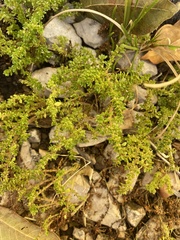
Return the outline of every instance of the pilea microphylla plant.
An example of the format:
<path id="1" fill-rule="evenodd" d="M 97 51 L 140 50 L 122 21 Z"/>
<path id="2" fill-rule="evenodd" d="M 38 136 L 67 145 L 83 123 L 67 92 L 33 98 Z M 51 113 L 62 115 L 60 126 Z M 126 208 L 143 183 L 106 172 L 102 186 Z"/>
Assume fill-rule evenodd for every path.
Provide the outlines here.
<path id="1" fill-rule="evenodd" d="M 74 211 L 75 206 L 69 204 L 65 194 L 66 190 L 61 182 L 66 171 L 63 167 L 70 164 L 73 169 L 79 169 L 80 161 L 74 149 L 78 143 L 86 140 L 86 131 L 90 131 L 95 137 L 106 136 L 119 156 L 113 162 L 114 166 L 123 165 L 128 172 L 126 181 L 120 185 L 120 193 L 126 194 L 131 188 L 132 180 L 142 172 L 151 171 L 156 164 L 155 158 L 157 151 L 168 155 L 167 162 L 162 161 L 157 164 L 158 169 L 154 179 L 147 187 L 149 192 L 154 193 L 161 186 L 169 183 L 167 173 L 171 171 L 178 171 L 173 156 L 172 142 L 176 139 L 180 139 L 180 133 L 178 128 L 180 121 L 178 110 L 180 95 L 180 85 L 178 81 L 165 87 L 151 88 L 156 82 L 147 75 L 140 75 L 141 65 L 136 68 L 131 67 L 124 72 L 116 68 L 117 55 L 119 59 L 128 49 L 132 49 L 139 53 L 146 40 L 150 41 L 150 35 L 138 37 L 127 30 L 127 20 L 124 16 L 124 25 L 116 24 L 120 31 L 125 37 L 121 39 L 121 44 L 116 44 L 108 56 L 101 53 L 96 57 L 89 51 L 84 48 L 71 48 L 67 51 L 64 41 L 60 40 L 60 44 L 54 45 L 53 48 L 63 61 L 59 63 L 57 74 L 53 75 L 48 84 L 48 88 L 52 90 L 50 95 L 47 99 L 39 93 L 43 90 L 41 84 L 31 77 L 30 69 L 31 65 L 41 66 L 48 61 L 52 53 L 48 48 L 42 33 L 44 21 L 49 10 L 54 12 L 64 7 L 66 1 L 59 0 L 36 1 L 14 0 L 5 2 L 0 11 L 0 19 L 4 24 L 0 32 L 0 39 L 1 57 L 8 55 L 11 65 L 4 71 L 4 75 L 20 74 L 24 85 L 28 87 L 29 91 L 22 94 L 15 94 L 0 103 L 0 126 L 1 130 L 0 143 L 0 193 L 2 194 L 6 191 L 17 191 L 20 199 L 27 199 L 29 208 L 32 214 L 36 214 L 39 210 L 48 211 L 55 207 L 60 208 L 65 212 Z M 68 132 L 68 137 L 61 137 L 61 141 L 50 143 L 46 154 L 39 159 L 35 168 L 31 170 L 21 167 L 17 160 L 20 148 L 23 142 L 28 139 L 30 126 L 41 127 L 40 122 L 49 118 L 51 123 L 49 127 L 56 126 L 56 136 L 58 141 L 58 132 Z M 127 134 L 121 127 L 124 123 L 124 112 L 127 108 L 127 103 L 134 99 L 134 85 L 149 86 L 146 99 L 135 122 L 134 122 L 131 130 Z M 50 204 L 47 196 L 48 190 L 54 193 L 55 197 Z M 60 88 L 67 80 L 72 83 L 67 88 Z M 152 104 L 152 96 L 158 97 L 157 105 Z M 33 179 L 37 181 L 32 185 L 28 182 Z M 125 5 L 127 13 L 129 17 L 128 5 Z M 63 100 L 58 96 L 65 96 Z M 92 115 L 93 110 L 97 115 Z M 112 24 L 115 20 L 110 20 Z M 179 69 L 174 70 L 178 73 Z"/>

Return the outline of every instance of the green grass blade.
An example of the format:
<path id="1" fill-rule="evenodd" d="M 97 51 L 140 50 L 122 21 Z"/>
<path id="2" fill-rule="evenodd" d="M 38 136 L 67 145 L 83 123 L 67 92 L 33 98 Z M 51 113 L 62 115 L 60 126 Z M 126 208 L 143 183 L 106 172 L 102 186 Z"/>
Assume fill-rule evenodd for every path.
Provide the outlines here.
<path id="1" fill-rule="evenodd" d="M 124 13 L 124 19 L 123 24 L 126 29 L 128 25 L 130 20 L 131 10 L 131 6 L 132 0 L 125 0 Z"/>

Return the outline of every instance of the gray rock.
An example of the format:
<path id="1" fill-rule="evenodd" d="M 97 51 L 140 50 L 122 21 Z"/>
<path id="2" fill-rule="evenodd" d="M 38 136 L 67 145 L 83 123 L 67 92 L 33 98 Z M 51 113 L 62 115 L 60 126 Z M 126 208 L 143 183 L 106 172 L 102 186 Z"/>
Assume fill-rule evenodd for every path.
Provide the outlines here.
<path id="1" fill-rule="evenodd" d="M 119 228 L 117 231 L 118 236 L 117 234 L 118 238 L 119 239 L 126 239 L 126 228 L 122 229 L 123 228 Z"/>
<path id="2" fill-rule="evenodd" d="M 92 56 L 96 57 L 97 55 L 96 50 L 93 49 L 89 47 L 83 47 L 92 54 Z M 90 62 L 90 64 L 91 64 L 91 63 Z"/>
<path id="3" fill-rule="evenodd" d="M 85 239 L 88 240 L 94 240 L 92 235 L 90 233 L 86 233 Z"/>
<path id="4" fill-rule="evenodd" d="M 68 196 L 68 200 L 70 203 L 77 204 L 77 205 L 84 201 L 85 200 L 90 189 L 90 186 L 85 177 L 81 175 L 78 175 L 74 177 L 69 181 L 65 184 L 65 188 L 70 190 Z"/>
<path id="5" fill-rule="evenodd" d="M 44 95 L 45 97 L 49 97 L 49 96 L 51 92 L 51 91 L 48 87 L 47 89 L 47 84 L 50 79 L 52 76 L 52 75 L 57 73 L 57 68 L 47 67 L 45 68 L 44 68 L 37 70 L 32 73 L 32 77 L 38 80 L 44 88 L 43 92 L 40 93 L 40 95 Z"/>
<path id="6" fill-rule="evenodd" d="M 85 43 L 89 46 L 95 49 L 99 47 L 104 43 L 106 39 L 102 38 L 98 33 L 99 29 L 100 29 L 101 25 L 100 23 L 94 20 L 89 18 L 85 18 L 83 21 L 76 23 L 73 25 L 76 30 L 77 34 L 81 37 L 82 37 Z"/>
<path id="7" fill-rule="evenodd" d="M 85 177 L 81 175 L 76 175 L 78 176 L 75 176 L 66 183 L 68 184 L 65 184 L 65 188 L 68 189 L 69 189 L 69 194 L 67 193 L 68 194 L 64 193 L 68 196 L 68 201 L 71 203 L 79 205 L 77 204 L 80 204 L 85 200 L 90 189 L 90 186 Z M 68 193 L 68 190 L 67 191 Z"/>
<path id="8" fill-rule="evenodd" d="M 34 169 L 35 165 L 35 163 L 39 160 L 40 156 L 33 148 L 32 150 L 30 143 L 28 141 L 24 141 L 22 145 L 20 151 L 20 156 L 22 160 L 23 165 L 28 169 Z"/>
<path id="9" fill-rule="evenodd" d="M 0 197 L 0 206 L 6 207 L 8 208 L 12 207 L 15 202 L 17 201 L 18 193 L 9 191 L 5 191 L 2 196 L 1 194 Z"/>
<path id="10" fill-rule="evenodd" d="M 109 193 L 107 189 L 98 182 L 94 185 L 94 189 L 90 194 L 90 196 L 88 200 L 91 204 L 89 204 L 85 207 L 84 214 L 87 218 L 95 222 L 98 222 L 106 226 L 111 227 L 114 229 L 117 229 L 123 225 L 125 225 L 125 223 L 123 223 L 119 208 L 119 207 L 114 201 L 112 197 Z"/>
<path id="11" fill-rule="evenodd" d="M 135 52 L 133 51 L 128 51 L 119 59 L 118 59 L 116 67 L 121 69 L 122 70 L 126 70 L 132 65 L 134 69 L 137 69 L 137 66 L 140 64 L 142 64 L 142 68 L 140 74 L 142 75 L 149 74 L 150 76 L 154 76 L 158 74 L 157 66 L 147 61 L 141 60 L 139 55 L 135 55 Z"/>
<path id="12" fill-rule="evenodd" d="M 127 217 L 128 222 L 134 227 L 136 227 L 146 214 L 146 212 L 143 207 L 142 207 L 139 205 L 132 202 L 129 203 L 125 206 Z"/>
<path id="13" fill-rule="evenodd" d="M 86 238 L 85 239 L 85 234 L 84 230 L 74 227 L 73 233 L 73 237 L 78 240 L 85 240 Z"/>
<path id="14" fill-rule="evenodd" d="M 101 180 L 102 179 L 100 175 L 97 171 L 94 171 L 92 177 L 92 182 L 94 183 Z"/>
<path id="15" fill-rule="evenodd" d="M 75 17 L 76 19 L 75 15 L 71 15 L 73 16 L 68 16 L 63 19 L 63 21 L 69 24 L 73 24 L 75 21 Z M 72 4 L 68 3 L 66 3 L 65 6 L 65 8 L 72 9 L 74 9 L 74 6 Z"/>
<path id="16" fill-rule="evenodd" d="M 116 160 L 119 155 L 114 149 L 112 145 L 110 144 L 109 144 L 105 147 L 104 152 L 103 154 L 106 159 L 107 160 L 111 159 L 112 160 Z"/>
<path id="17" fill-rule="evenodd" d="M 57 73 L 58 68 L 47 67 L 45 68 L 44 68 L 37 70 L 32 73 L 32 77 L 38 80 L 39 84 L 40 82 L 44 89 L 44 90 L 39 93 L 39 94 L 44 96 L 48 98 L 51 93 L 51 88 L 50 90 L 47 86 L 48 82 L 51 78 L 53 75 Z M 65 81 L 67 82 L 62 83 L 62 85 L 58 87 L 63 90 L 64 93 L 71 85 L 71 82 L 69 81 Z M 59 95 L 59 98 L 64 98 L 65 96 L 65 94 L 61 95 Z"/>
<path id="18" fill-rule="evenodd" d="M 67 174 L 64 175 L 63 179 L 62 184 L 66 190 L 64 194 L 66 195 L 69 202 L 77 205 L 82 203 L 83 202 L 87 199 L 89 190 L 90 190 L 90 186 L 89 182 L 91 180 L 93 172 L 92 168 L 89 166 L 85 166 L 87 167 L 82 168 L 82 170 L 77 170 L 76 172 L 72 169 L 71 171 L 71 168 L 64 168 L 65 172 L 67 169 Z M 87 176 L 89 177 L 89 181 L 87 179 L 85 176 Z"/>
<path id="19" fill-rule="evenodd" d="M 136 97 L 134 98 L 137 98 L 138 103 L 143 103 L 146 99 L 148 94 L 146 89 L 143 88 L 137 85 L 134 85 L 134 89 L 133 89 L 136 94 Z M 157 102 L 157 97 L 155 96 L 153 96 L 151 101 L 152 101 L 153 104 L 156 104 Z"/>
<path id="20" fill-rule="evenodd" d="M 58 18 L 55 18 L 47 24 L 44 29 L 43 35 L 47 40 L 47 41 L 49 44 L 58 43 L 57 37 L 58 38 L 59 36 L 63 36 L 65 37 L 70 41 L 72 46 L 81 46 L 82 42 L 81 38 L 77 35 L 73 27 L 69 24 L 63 21 Z M 69 42 L 66 43 L 69 44 Z"/>
<path id="21" fill-rule="evenodd" d="M 98 234 L 96 238 L 96 240 L 109 240 L 109 237 L 104 234 Z"/>
<path id="22" fill-rule="evenodd" d="M 141 240 L 147 239 L 150 240 L 157 240 L 161 239 L 162 235 L 161 225 L 163 224 L 161 219 L 159 218 L 161 217 L 156 216 L 152 218 L 147 222 L 146 223 L 139 231 L 136 235 L 136 239 Z"/>
<path id="23" fill-rule="evenodd" d="M 133 131 L 134 123 L 138 123 L 139 121 L 138 117 L 143 115 L 143 113 L 141 112 L 135 111 L 131 109 L 126 108 L 123 113 L 124 119 L 124 121 L 122 125 L 120 126 L 122 130 L 126 130 L 127 135 L 130 131 L 131 133 L 131 128 Z"/>
<path id="24" fill-rule="evenodd" d="M 86 133 L 85 140 L 82 142 L 77 144 L 77 146 L 81 148 L 81 147 L 85 147 L 94 146 L 107 140 L 107 137 L 105 136 L 99 136 L 95 137 L 90 133 L 92 132 L 87 131 Z M 67 131 L 57 132 L 56 127 L 52 127 L 49 134 L 49 139 L 50 139 L 52 143 L 56 143 L 61 140 L 62 137 L 68 138 L 70 135 L 71 134 Z"/>
<path id="25" fill-rule="evenodd" d="M 127 51 L 119 60 L 117 57 L 117 60 L 116 67 L 121 69 L 122 70 L 127 70 L 132 64 L 132 62 L 135 56 L 135 52 L 133 51 Z"/>
<path id="26" fill-rule="evenodd" d="M 120 203 L 124 203 L 124 199 L 122 195 L 118 193 L 120 182 L 122 181 L 122 177 L 124 177 L 124 172 L 123 168 L 119 167 L 113 167 L 113 169 L 112 167 L 110 171 L 109 169 L 109 178 L 106 183 L 108 189 L 112 196 Z"/>
<path id="27" fill-rule="evenodd" d="M 152 76 L 156 76 L 158 72 L 157 67 L 157 66 L 147 61 L 141 60 L 141 61 L 143 64 L 141 71 L 142 76 L 143 75 L 148 74 L 152 77 Z"/>
<path id="28" fill-rule="evenodd" d="M 29 131 L 30 135 L 28 139 L 29 142 L 32 143 L 40 143 L 41 139 L 41 134 L 39 130 L 37 129 L 32 129 Z"/>
<path id="29" fill-rule="evenodd" d="M 153 180 L 154 175 L 157 171 L 158 170 L 157 167 L 154 167 L 150 172 L 146 172 L 143 177 L 141 183 L 142 186 L 144 187 L 148 184 Z"/>
<path id="30" fill-rule="evenodd" d="M 68 131 L 64 131 L 60 132 L 58 131 L 57 133 L 57 127 L 55 126 L 53 127 L 52 127 L 49 133 L 49 138 L 52 144 L 53 143 L 57 143 L 61 141 L 61 138 L 68 138 L 70 134 L 69 133 Z"/>
<path id="31" fill-rule="evenodd" d="M 140 73 L 142 75 L 148 74 L 152 77 L 157 75 L 158 72 L 157 67 L 157 66 L 147 61 L 141 60 L 140 59 L 141 55 L 136 55 L 134 60 L 133 63 L 133 68 L 136 69 L 138 68 L 136 67 L 140 64 L 142 64 L 142 67 Z"/>
<path id="32" fill-rule="evenodd" d="M 126 180 L 127 179 L 128 171 L 126 170 L 121 166 L 119 167 L 111 167 L 111 169 L 109 171 L 109 180 L 107 180 L 106 184 L 109 191 L 114 198 L 120 203 L 124 203 L 124 198 L 119 192 L 119 187 L 121 182 Z M 131 181 L 130 189 L 128 190 L 132 191 L 137 181 L 139 175 L 135 174 L 133 179 Z"/>
<path id="33" fill-rule="evenodd" d="M 87 131 L 86 134 L 86 141 L 85 141 L 76 145 L 79 147 L 85 147 L 94 146 L 107 140 L 108 137 L 106 136 L 100 136 L 94 137 L 92 133 Z"/>
<path id="34" fill-rule="evenodd" d="M 133 88 L 134 93 L 135 97 L 134 99 L 127 103 L 129 104 L 127 104 L 128 108 L 129 108 L 137 110 L 141 109 L 142 104 L 146 101 L 148 93 L 149 92 L 145 89 L 137 85 L 134 85 Z M 157 96 L 153 95 L 151 99 L 152 104 L 154 104 L 154 106 L 157 102 L 158 101 Z"/>

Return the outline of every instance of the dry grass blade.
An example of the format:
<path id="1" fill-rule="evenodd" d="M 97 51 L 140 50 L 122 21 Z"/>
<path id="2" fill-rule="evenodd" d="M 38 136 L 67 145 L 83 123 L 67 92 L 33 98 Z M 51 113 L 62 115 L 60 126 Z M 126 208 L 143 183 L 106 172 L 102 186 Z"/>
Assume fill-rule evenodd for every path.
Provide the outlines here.
<path id="1" fill-rule="evenodd" d="M 162 136 L 166 131 L 170 125 L 171 123 L 174 119 L 177 114 L 180 107 L 180 102 L 179 102 L 177 107 L 174 113 L 171 117 L 168 123 L 161 133 L 157 136 L 157 138 L 161 138 Z"/>
<path id="2" fill-rule="evenodd" d="M 66 13 L 77 12 L 86 12 L 98 15 L 104 18 L 112 23 L 120 30 L 124 33 L 122 28 L 120 24 L 111 18 L 104 14 L 94 10 L 88 9 L 68 9 L 70 10 L 65 10 L 61 12 L 57 13 L 57 14 L 50 18 L 48 22 L 46 22 L 45 26 L 51 21 L 55 18 Z"/>
<path id="3" fill-rule="evenodd" d="M 158 150 L 155 144 L 151 141 L 150 142 L 150 143 L 152 147 L 156 152 L 156 155 L 162 160 L 169 166 L 170 166 L 170 164 L 168 160 L 166 159 L 170 157 L 168 156 L 163 153 L 159 151 Z M 180 176 L 180 172 L 178 171 L 175 172 Z"/>
<path id="4" fill-rule="evenodd" d="M 175 83 L 179 81 L 180 81 L 180 75 L 178 75 L 178 76 L 171 80 L 170 81 L 157 84 L 153 84 L 145 83 L 144 86 L 148 88 L 154 88 L 154 89 L 166 87 Z"/>

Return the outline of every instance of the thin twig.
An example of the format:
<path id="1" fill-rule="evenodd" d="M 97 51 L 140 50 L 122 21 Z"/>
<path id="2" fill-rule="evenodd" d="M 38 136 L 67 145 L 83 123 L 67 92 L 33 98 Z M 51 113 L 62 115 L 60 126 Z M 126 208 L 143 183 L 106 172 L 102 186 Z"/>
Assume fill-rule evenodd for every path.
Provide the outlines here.
<path id="1" fill-rule="evenodd" d="M 168 161 L 165 159 L 169 157 L 169 156 L 164 154 L 157 150 L 157 148 L 155 144 L 151 141 L 150 142 L 150 143 L 153 148 L 156 152 L 156 155 L 162 159 L 167 165 L 170 165 L 169 161 Z"/>
<path id="2" fill-rule="evenodd" d="M 168 128 L 171 123 L 175 117 L 178 112 L 178 111 L 180 107 L 180 100 L 178 104 L 178 105 L 174 113 L 171 117 L 168 123 L 161 133 L 157 136 L 157 138 L 161 138 L 162 136 Z"/>
<path id="3" fill-rule="evenodd" d="M 91 163 L 90 161 L 88 162 L 83 166 L 71 175 L 62 185 L 63 186 L 70 180 L 78 173 L 87 166 Z"/>
<path id="4" fill-rule="evenodd" d="M 124 33 L 124 32 L 120 24 L 111 18 L 104 14 L 94 10 L 90 9 L 69 9 L 58 13 L 50 18 L 48 22 L 45 23 L 45 26 L 51 21 L 55 18 L 65 13 L 76 12 L 86 12 L 98 15 L 106 19 L 111 22 L 116 26 Z"/>
<path id="5" fill-rule="evenodd" d="M 166 87 L 175 83 L 179 81 L 180 81 L 180 73 L 178 76 L 171 80 L 167 82 L 156 84 L 151 84 L 145 83 L 144 86 L 148 88 L 153 88 L 154 89 Z"/>
<path id="6" fill-rule="evenodd" d="M 180 74 L 179 76 L 177 72 L 169 60 L 165 57 L 158 51 L 159 56 L 163 59 L 172 71 L 174 73 L 175 77 L 175 78 L 170 81 L 162 83 L 156 84 L 146 84 L 145 82 L 144 86 L 150 88 L 160 88 L 168 86 L 175 83 L 175 82 L 180 81 Z M 171 52 L 167 51 L 168 53 L 174 60 L 178 66 L 179 68 L 179 65 L 177 61 L 176 60 L 176 59 Z M 163 50 L 166 51 L 166 49 Z"/>
<path id="7" fill-rule="evenodd" d="M 164 154 L 165 153 L 160 153 L 162 152 L 158 151 L 156 146 L 151 140 L 150 143 L 153 148 L 156 152 L 156 155 L 162 160 L 169 166 L 170 166 L 170 164 L 168 160 L 165 158 L 169 158 L 169 156 Z M 179 171 L 174 171 L 179 175 L 180 177 L 180 172 Z"/>

